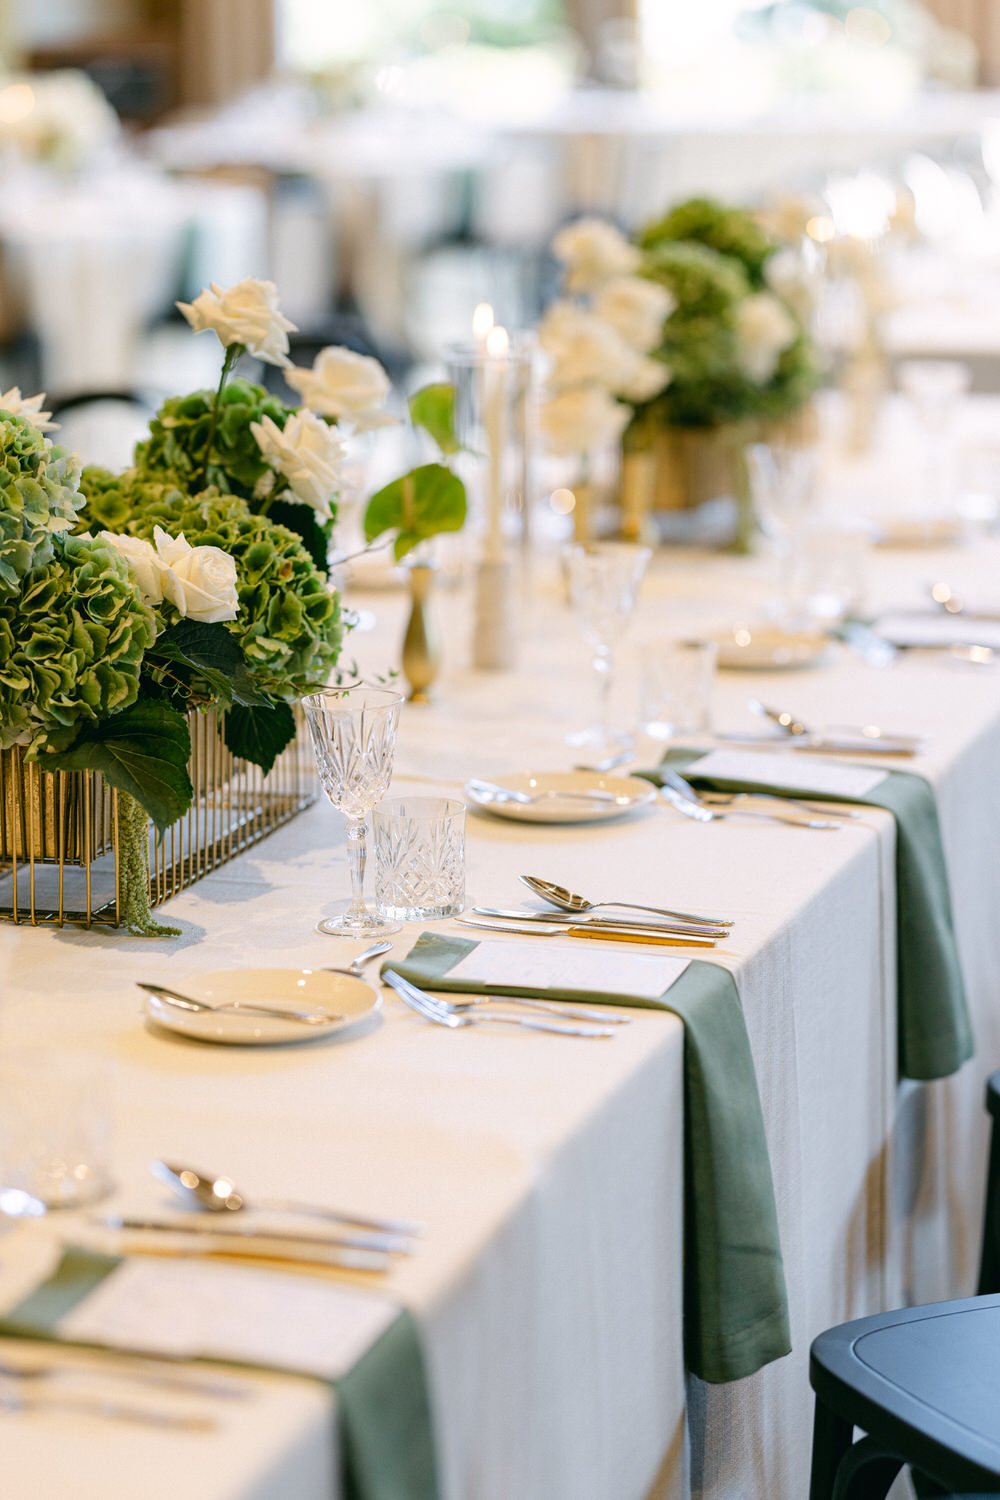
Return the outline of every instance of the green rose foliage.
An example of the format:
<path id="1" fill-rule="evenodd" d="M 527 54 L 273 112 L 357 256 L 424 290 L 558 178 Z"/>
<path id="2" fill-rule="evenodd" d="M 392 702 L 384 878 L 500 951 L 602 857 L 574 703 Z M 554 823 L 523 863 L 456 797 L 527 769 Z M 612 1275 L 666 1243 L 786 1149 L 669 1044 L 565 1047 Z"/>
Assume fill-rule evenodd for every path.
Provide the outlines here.
<path id="1" fill-rule="evenodd" d="M 133 470 L 116 477 L 101 469 L 87 468 L 80 481 L 88 502 L 80 521 L 95 528 L 106 525 L 103 517 L 114 512 L 119 518 L 116 529 L 152 541 L 156 525 L 172 535 L 184 534 L 190 545 L 217 545 L 235 558 L 240 611 L 236 619 L 225 626 L 239 642 L 257 688 L 271 697 L 290 700 L 327 678 L 337 660 L 343 633 L 339 597 L 328 589 L 325 575 L 317 569 L 297 534 L 263 516 L 253 515 L 243 499 L 210 491 L 190 497 L 171 485 L 149 480 Z"/>
<path id="2" fill-rule="evenodd" d="M 52 538 L 50 559 L 25 574 L 17 595 L 0 593 L 0 744 L 29 743 L 32 755 L 67 747 L 84 725 L 97 722 L 135 702 L 143 654 L 155 638 L 154 614 L 139 598 L 125 559 L 101 540 L 58 533 Z"/>
<path id="3" fill-rule="evenodd" d="M 151 478 L 170 481 L 189 493 L 213 487 L 224 493 L 236 494 L 250 502 L 264 498 L 286 484 L 283 479 L 274 484 L 274 472 L 263 456 L 249 425 L 267 415 L 283 430 L 291 410 L 261 387 L 241 378 L 231 378 L 222 392 L 220 412 L 206 474 L 204 467 L 205 450 L 209 439 L 215 391 L 205 390 L 167 399 L 150 425 L 150 438 L 136 446 L 135 463 L 138 473 Z"/>
<path id="4" fill-rule="evenodd" d="M 669 242 L 699 243 L 739 262 L 754 289 L 764 286 L 764 266 L 778 246 L 746 210 L 724 205 L 710 199 L 694 198 L 676 206 L 662 218 L 646 226 L 639 234 L 640 248 L 651 251 Z"/>
<path id="5" fill-rule="evenodd" d="M 52 560 L 54 538 L 73 527 L 82 499 L 77 492 L 78 469 L 75 457 L 62 448 L 53 446 L 26 418 L 0 410 L 0 598 L 19 587 L 20 580 L 31 570 Z"/>
<path id="6" fill-rule="evenodd" d="M 736 314 L 739 303 L 757 287 L 744 261 L 695 240 L 678 243 L 664 236 L 646 253 L 641 273 L 669 288 L 677 302 L 676 310 L 664 322 L 663 339 L 655 354 L 670 366 L 674 377 L 664 392 L 638 411 L 630 427 L 629 441 L 642 441 L 645 430 L 666 425 L 689 428 L 711 428 L 731 423 L 777 419 L 801 406 L 814 389 L 817 374 L 812 345 L 804 329 L 780 357 L 773 378 L 762 386 L 749 379 L 739 367 L 736 334 Z"/>

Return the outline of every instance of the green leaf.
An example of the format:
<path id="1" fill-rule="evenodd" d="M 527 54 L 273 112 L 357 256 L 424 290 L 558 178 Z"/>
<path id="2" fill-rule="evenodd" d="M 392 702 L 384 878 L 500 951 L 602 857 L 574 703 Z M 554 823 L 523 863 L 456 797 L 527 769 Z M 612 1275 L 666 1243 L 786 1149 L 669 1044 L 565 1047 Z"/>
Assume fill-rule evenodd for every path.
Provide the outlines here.
<path id="1" fill-rule="evenodd" d="M 248 707 L 234 706 L 225 716 L 224 740 L 227 746 L 234 755 L 248 760 L 262 769 L 265 774 L 270 771 L 278 755 L 295 736 L 295 722 L 291 707 L 286 702 L 260 707 Z"/>
<path id="2" fill-rule="evenodd" d="M 441 532 L 460 530 L 466 518 L 466 493 L 462 481 L 442 464 L 431 464 L 416 468 L 409 474 L 392 482 L 374 495 L 369 502 L 364 517 L 365 538 L 369 543 L 390 530 L 397 530 L 394 550 L 397 561 L 422 541 Z"/>
<path id="3" fill-rule="evenodd" d="M 456 453 L 461 447 L 455 432 L 455 389 L 450 383 L 435 383 L 422 388 L 411 396 L 408 403 L 411 420 L 415 426 L 423 427 L 437 444 L 443 454 L 448 455 Z"/>
<path id="4" fill-rule="evenodd" d="M 161 834 L 188 810 L 194 794 L 187 768 L 191 753 L 190 735 L 183 715 L 163 701 L 141 701 L 98 723 L 86 727 L 68 750 L 38 756 L 38 764 L 45 770 L 98 770 L 110 785 L 133 796 L 149 814 Z"/>
<path id="5" fill-rule="evenodd" d="M 175 623 L 161 633 L 147 657 L 147 661 L 155 665 L 157 657 L 184 662 L 199 672 L 220 695 L 226 704 L 232 701 L 248 706 L 266 706 L 270 701 L 256 689 L 242 650 L 236 638 L 222 622 L 206 623 L 185 619 Z"/>

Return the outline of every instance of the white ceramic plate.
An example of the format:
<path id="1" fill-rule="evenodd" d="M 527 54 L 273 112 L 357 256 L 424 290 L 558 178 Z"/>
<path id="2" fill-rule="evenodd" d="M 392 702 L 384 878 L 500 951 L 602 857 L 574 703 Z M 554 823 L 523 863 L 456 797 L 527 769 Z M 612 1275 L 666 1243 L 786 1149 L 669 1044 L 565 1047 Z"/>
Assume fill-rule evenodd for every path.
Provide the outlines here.
<path id="1" fill-rule="evenodd" d="M 231 1010 L 214 1013 L 189 1011 L 147 992 L 144 1002 L 145 1015 L 159 1026 L 194 1039 L 216 1043 L 247 1046 L 307 1042 L 339 1033 L 380 1008 L 382 998 L 367 984 L 349 976 L 308 969 L 236 969 L 185 977 L 175 986 L 184 994 L 213 1005 L 230 1002 L 257 1003 L 277 1009 L 306 1010 L 320 1007 L 345 1019 L 314 1025 Z"/>
<path id="2" fill-rule="evenodd" d="M 473 790 L 473 783 L 466 784 L 465 793 L 475 805 L 500 817 L 528 823 L 586 823 L 616 818 L 656 801 L 656 789 L 641 778 L 571 771 L 533 774 L 523 773 L 504 776 L 499 784 L 511 790 L 544 795 L 543 800 L 530 804 L 494 800 Z M 605 791 L 627 799 L 626 803 L 587 801 L 583 798 L 565 796 L 567 792 L 584 792 L 593 790 Z"/>
<path id="3" fill-rule="evenodd" d="M 728 669 L 769 670 L 804 667 L 818 662 L 830 644 L 828 635 L 815 631 L 788 632 L 771 625 L 750 626 L 741 624 L 716 639 L 718 647 L 718 667 Z"/>

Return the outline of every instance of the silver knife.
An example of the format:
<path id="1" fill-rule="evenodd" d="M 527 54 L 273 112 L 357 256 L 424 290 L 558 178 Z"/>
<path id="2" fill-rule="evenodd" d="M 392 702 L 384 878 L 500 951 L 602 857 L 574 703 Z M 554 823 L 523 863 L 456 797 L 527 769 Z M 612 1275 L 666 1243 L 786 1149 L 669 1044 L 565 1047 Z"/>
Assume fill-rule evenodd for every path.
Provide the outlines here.
<path id="1" fill-rule="evenodd" d="M 458 917 L 455 921 L 460 925 L 491 931 L 529 936 L 557 937 L 562 936 L 621 941 L 678 947 L 714 948 L 718 940 L 713 935 L 700 933 L 696 936 L 677 935 L 661 930 L 623 928 L 601 929 L 586 923 L 566 925 L 529 922 L 518 926 L 507 922 Z M 725 936 L 730 935 L 728 928 Z"/>
<path id="2" fill-rule="evenodd" d="M 513 909 L 496 909 L 476 906 L 472 909 L 475 915 L 569 927 L 589 926 L 602 929 L 633 931 L 638 930 L 694 936 L 730 937 L 732 930 L 727 926 L 704 924 L 695 925 L 666 920 L 660 921 L 621 919 L 602 917 L 562 917 L 556 912 L 532 912 Z"/>
<path id="3" fill-rule="evenodd" d="M 277 1231 L 250 1230 L 191 1222 L 179 1223 L 161 1220 L 147 1220 L 111 1216 L 90 1221 L 98 1227 L 126 1234 L 150 1235 L 155 1237 L 156 1248 L 182 1254 L 224 1253 L 256 1258 L 278 1259 L 327 1265 L 354 1270 L 387 1271 L 391 1264 L 388 1252 L 346 1246 L 334 1239 L 312 1237 Z"/>

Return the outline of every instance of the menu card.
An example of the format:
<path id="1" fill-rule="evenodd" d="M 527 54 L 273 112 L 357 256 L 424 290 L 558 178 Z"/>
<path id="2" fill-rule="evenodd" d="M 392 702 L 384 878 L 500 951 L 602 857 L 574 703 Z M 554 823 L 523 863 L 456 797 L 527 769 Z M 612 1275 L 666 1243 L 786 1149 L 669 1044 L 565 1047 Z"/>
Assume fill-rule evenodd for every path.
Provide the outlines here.
<path id="1" fill-rule="evenodd" d="M 659 999 L 687 968 L 688 959 L 596 951 L 587 943 L 583 952 L 575 939 L 542 939 L 529 937 L 524 942 L 482 941 L 448 972 L 448 981 L 462 980 L 487 986 L 510 987 L 603 995 L 632 995 L 645 1000 Z"/>
<path id="2" fill-rule="evenodd" d="M 170 1357 L 230 1360 L 333 1380 L 346 1374 L 400 1313 L 397 1305 L 388 1298 L 302 1276 L 228 1265 L 138 1257 L 125 1260 L 58 1322 L 55 1332 L 63 1339 Z"/>
<path id="3" fill-rule="evenodd" d="M 812 755 L 802 761 L 788 754 L 717 749 L 686 765 L 684 774 L 719 781 L 742 782 L 783 788 L 793 793 L 802 792 L 849 798 L 863 798 L 885 780 L 888 773 L 883 770 L 841 764 Z"/>

